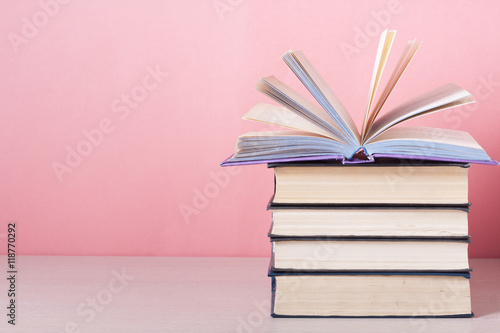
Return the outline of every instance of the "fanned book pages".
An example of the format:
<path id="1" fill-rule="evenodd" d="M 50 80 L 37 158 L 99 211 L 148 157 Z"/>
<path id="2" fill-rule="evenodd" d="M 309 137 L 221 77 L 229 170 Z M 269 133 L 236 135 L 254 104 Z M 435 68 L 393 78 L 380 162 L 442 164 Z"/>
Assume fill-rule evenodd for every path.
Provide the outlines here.
<path id="1" fill-rule="evenodd" d="M 492 161 L 480 145 L 467 132 L 445 129 L 425 127 L 394 127 L 401 123 L 420 116 L 474 102 L 470 93 L 453 83 L 449 83 L 431 90 L 381 114 L 382 108 L 407 67 L 416 53 L 421 43 L 414 40 L 408 42 L 386 84 L 381 90 L 379 98 L 375 99 L 396 31 L 386 31 L 382 33 L 375 62 L 364 121 L 359 132 L 350 115 L 335 94 L 301 51 L 287 51 L 282 58 L 315 99 L 316 103 L 298 93 L 274 76 L 262 78 L 256 85 L 256 89 L 272 99 L 280 105 L 259 103 L 242 118 L 277 125 L 287 129 L 281 131 L 259 132 L 250 132 L 239 137 L 234 154 L 220 165 L 256 164 L 260 163 L 338 159 L 350 163 L 373 161 L 376 157 L 402 158 L 489 164 L 498 165 L 497 161 Z"/>

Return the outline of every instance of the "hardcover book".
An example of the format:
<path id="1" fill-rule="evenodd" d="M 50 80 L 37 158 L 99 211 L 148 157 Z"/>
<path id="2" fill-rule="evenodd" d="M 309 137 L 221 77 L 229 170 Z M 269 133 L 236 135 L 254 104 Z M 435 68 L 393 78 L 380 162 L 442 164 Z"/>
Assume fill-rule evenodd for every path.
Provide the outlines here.
<path id="1" fill-rule="evenodd" d="M 336 204 L 340 205 L 351 204 L 396 206 L 417 205 L 464 206 L 468 205 L 468 174 L 469 164 L 450 163 L 423 161 L 419 163 L 408 163 L 404 161 L 386 163 L 379 160 L 375 163 L 363 164 L 345 164 L 330 162 L 274 163 L 268 165 L 275 170 L 275 191 L 272 205 L 299 205 Z"/>
<path id="2" fill-rule="evenodd" d="M 281 273 L 270 270 L 269 275 L 272 279 L 272 299 L 271 316 L 276 317 L 472 317 L 469 277 L 471 276 L 467 273 L 438 273 L 434 274 L 418 273 L 409 273 L 405 274 L 392 272 L 380 273 L 314 273 L 310 272 L 292 273 Z"/>
<path id="3" fill-rule="evenodd" d="M 339 237 L 386 238 L 390 237 L 397 238 L 468 238 L 468 206 L 445 207 L 437 206 L 424 206 L 420 207 L 406 206 L 340 205 L 311 205 L 307 206 L 289 205 L 275 205 L 271 202 L 268 207 L 272 212 L 272 223 L 268 236 L 276 239 L 282 237 Z"/>
<path id="4" fill-rule="evenodd" d="M 334 159 L 354 163 L 372 161 L 376 158 L 384 157 L 495 164 L 477 142 L 466 132 L 446 129 L 423 127 L 398 127 L 399 124 L 417 117 L 474 102 L 470 93 L 453 83 L 442 85 L 409 100 L 391 110 L 382 112 L 382 108 L 422 43 L 415 40 L 408 42 L 389 78 L 376 99 L 378 89 L 396 32 L 386 30 L 381 35 L 368 95 L 368 101 L 362 126 L 360 132 L 344 106 L 302 51 L 288 51 L 281 57 L 319 104 L 314 103 L 273 76 L 262 78 L 255 87 L 280 105 L 258 104 L 245 115 L 244 119 L 273 124 L 288 129 L 283 131 L 261 132 L 253 132 L 240 136 L 234 154 L 220 165 L 233 165 L 278 162 Z"/>
<path id="5" fill-rule="evenodd" d="M 278 271 L 348 271 L 352 272 L 369 271 L 444 272 L 469 272 L 468 253 L 469 238 L 463 239 L 437 238 L 433 239 L 393 238 L 347 238 L 325 237 L 293 237 L 287 238 L 281 237 L 277 238 L 271 237 L 272 248 L 271 269 Z"/>

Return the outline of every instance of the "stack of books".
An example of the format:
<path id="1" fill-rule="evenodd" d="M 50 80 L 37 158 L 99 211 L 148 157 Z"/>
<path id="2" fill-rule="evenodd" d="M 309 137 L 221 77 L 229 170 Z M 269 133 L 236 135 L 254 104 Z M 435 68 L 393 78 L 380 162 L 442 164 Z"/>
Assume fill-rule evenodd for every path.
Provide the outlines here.
<path id="1" fill-rule="evenodd" d="M 259 103 L 245 115 L 246 119 L 282 126 L 288 130 L 268 132 L 252 132 L 239 137 L 234 155 L 222 162 L 222 166 L 266 163 L 275 171 L 275 192 L 268 208 L 272 210 L 272 224 L 269 234 L 273 246 L 269 274 L 272 280 L 272 316 L 345 316 L 349 317 L 382 316 L 471 316 L 468 253 L 468 169 L 471 163 L 498 165 L 467 132 L 425 127 L 401 127 L 396 125 L 422 115 L 474 102 L 471 94 L 453 83 L 446 84 L 412 99 L 388 111 L 380 111 L 421 44 L 414 40 L 408 42 L 381 92 L 376 94 L 396 31 L 382 32 L 377 53 L 363 125 L 360 132 L 341 102 L 301 51 L 289 51 L 281 57 L 315 99 L 317 104 L 297 92 L 273 76 L 260 79 L 256 88 L 282 106 Z"/>
<path id="2" fill-rule="evenodd" d="M 270 272 L 273 294 L 272 316 L 471 316 L 468 253 L 468 219 L 467 178 L 468 164 L 383 160 L 363 165 L 343 165 L 337 162 L 310 163 L 281 163 L 269 164 L 275 171 L 275 194 L 269 205 L 272 212 L 272 224 L 269 234 L 272 244 Z"/>

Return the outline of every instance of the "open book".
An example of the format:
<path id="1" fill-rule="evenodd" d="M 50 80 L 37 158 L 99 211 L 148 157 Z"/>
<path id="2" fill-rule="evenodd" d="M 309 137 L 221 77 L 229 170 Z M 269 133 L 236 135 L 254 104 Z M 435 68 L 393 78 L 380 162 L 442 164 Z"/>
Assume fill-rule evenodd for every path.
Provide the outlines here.
<path id="1" fill-rule="evenodd" d="M 320 105 L 315 104 L 273 76 L 262 78 L 255 88 L 282 106 L 259 103 L 242 118 L 280 126 L 288 129 L 281 131 L 259 132 L 248 133 L 239 137 L 235 153 L 220 165 L 250 164 L 276 162 L 339 159 L 347 163 L 366 162 L 378 157 L 417 159 L 492 164 L 496 164 L 467 132 L 453 130 L 424 127 L 393 127 L 400 123 L 427 114 L 474 102 L 470 93 L 453 83 L 446 84 L 414 98 L 379 116 L 380 111 L 420 46 L 421 42 L 409 41 L 406 46 L 379 97 L 375 100 L 382 75 L 396 32 L 386 30 L 381 35 L 369 92 L 369 96 L 363 125 L 360 133 L 349 114 L 335 94 L 301 51 L 289 51 L 281 57 Z"/>

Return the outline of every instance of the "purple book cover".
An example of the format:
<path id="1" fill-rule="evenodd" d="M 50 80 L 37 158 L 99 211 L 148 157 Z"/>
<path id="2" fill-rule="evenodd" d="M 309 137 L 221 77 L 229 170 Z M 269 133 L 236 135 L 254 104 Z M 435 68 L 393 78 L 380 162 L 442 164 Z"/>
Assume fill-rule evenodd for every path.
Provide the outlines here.
<path id="1" fill-rule="evenodd" d="M 347 159 L 341 155 L 327 155 L 315 156 L 299 157 L 276 159 L 263 159 L 248 161 L 230 161 L 233 155 L 229 157 L 220 164 L 220 166 L 227 166 L 248 165 L 257 164 L 278 163 L 293 162 L 312 161 L 335 160 L 341 161 L 344 164 L 354 164 L 373 163 L 378 158 L 406 159 L 409 160 L 422 160 L 455 163 L 469 163 L 489 165 L 499 165 L 498 161 L 491 160 L 487 161 L 460 159 L 442 158 L 413 155 L 374 154 L 367 159 L 368 160 L 354 158 L 352 159 Z"/>

